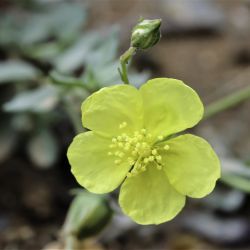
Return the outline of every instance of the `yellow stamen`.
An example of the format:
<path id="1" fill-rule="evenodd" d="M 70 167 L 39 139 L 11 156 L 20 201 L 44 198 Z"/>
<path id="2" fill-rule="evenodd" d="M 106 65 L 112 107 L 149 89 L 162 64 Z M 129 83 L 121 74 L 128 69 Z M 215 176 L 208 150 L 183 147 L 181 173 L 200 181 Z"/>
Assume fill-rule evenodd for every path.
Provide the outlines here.
<path id="1" fill-rule="evenodd" d="M 157 155 L 157 151 L 158 150 L 154 149 L 151 151 L 152 155 Z"/>
<path id="2" fill-rule="evenodd" d="M 161 135 L 159 135 L 158 138 L 159 140 L 163 140 L 164 137 Z"/>
<path id="3" fill-rule="evenodd" d="M 162 159 L 163 158 L 159 155 L 158 156 L 157 154 L 156 159 L 159 163 Z"/>
<path id="4" fill-rule="evenodd" d="M 132 135 L 130 134 L 122 133 L 116 137 L 112 138 L 109 147 L 117 150 L 107 152 L 107 154 L 111 156 L 115 157 L 114 162 L 117 166 L 118 165 L 125 161 L 132 167 L 132 171 L 127 174 L 127 178 L 128 177 L 134 176 L 142 172 L 147 170 L 147 166 L 154 167 L 160 170 L 162 169 L 162 163 L 161 165 L 162 157 L 160 154 L 160 148 L 152 148 L 152 135 L 145 130 L 147 129 L 143 129 L 136 131 Z M 123 128 L 128 125 L 126 122 L 122 122 L 119 127 Z M 168 150 L 170 145 L 165 145 L 163 150 Z M 158 138 L 160 141 L 164 138 L 161 134 Z M 156 164 L 151 164 L 154 162 Z"/>
<path id="5" fill-rule="evenodd" d="M 150 162 L 153 162 L 154 160 L 154 156 L 151 156 L 148 158 Z"/>
<path id="6" fill-rule="evenodd" d="M 161 165 L 157 165 L 157 169 L 160 170 L 162 169 L 162 166 Z"/>

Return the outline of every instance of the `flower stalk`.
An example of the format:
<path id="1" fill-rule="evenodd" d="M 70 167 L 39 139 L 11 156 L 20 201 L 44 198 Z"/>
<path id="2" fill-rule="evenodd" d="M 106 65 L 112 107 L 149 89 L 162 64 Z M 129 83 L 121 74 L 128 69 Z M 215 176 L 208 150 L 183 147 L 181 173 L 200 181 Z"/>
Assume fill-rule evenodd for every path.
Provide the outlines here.
<path id="1" fill-rule="evenodd" d="M 142 49 L 144 50 L 152 47 L 159 41 L 161 36 L 160 29 L 161 23 L 161 19 L 147 20 L 141 19 L 137 25 L 133 28 L 131 36 L 131 42 L 130 47 L 120 58 L 120 60 L 121 68 L 118 68 L 119 73 L 122 81 L 126 84 L 130 84 L 128 77 L 127 68 L 128 63 L 129 61 L 135 54 L 138 49 Z"/>
<path id="2" fill-rule="evenodd" d="M 120 68 L 118 69 L 122 80 L 125 84 L 130 84 L 129 81 L 127 71 L 127 65 L 129 61 L 136 52 L 136 48 L 132 47 L 130 47 L 120 58 L 121 70 Z"/>

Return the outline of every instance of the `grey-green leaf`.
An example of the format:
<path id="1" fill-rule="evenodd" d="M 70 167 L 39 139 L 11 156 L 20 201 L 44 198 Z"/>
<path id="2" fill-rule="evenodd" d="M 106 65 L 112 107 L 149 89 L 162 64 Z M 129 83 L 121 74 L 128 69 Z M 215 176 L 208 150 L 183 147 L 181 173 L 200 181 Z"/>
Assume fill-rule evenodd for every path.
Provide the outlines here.
<path id="1" fill-rule="evenodd" d="M 26 63 L 27 62 L 13 60 L 12 61 L 8 61 L 0 63 L 0 83 L 15 82 L 26 81 L 33 80 L 37 78 L 41 72 L 36 68 L 30 64 Z"/>
<path id="2" fill-rule="evenodd" d="M 240 190 L 244 192 L 250 193 L 250 170 L 248 166 L 241 161 L 237 159 L 231 158 L 221 158 L 222 166 L 222 174 L 221 181 L 228 185 L 232 187 Z"/>
<path id="3" fill-rule="evenodd" d="M 58 157 L 58 145 L 55 138 L 53 134 L 48 130 L 42 129 L 44 130 L 40 131 L 32 137 L 28 144 L 27 149 L 28 154 L 32 162 L 37 166 L 41 168 L 47 168 L 53 165 L 56 161 Z"/>
<path id="4" fill-rule="evenodd" d="M 48 5 L 46 11 L 42 12 L 34 13 L 33 15 L 27 22 L 22 29 L 21 36 L 21 43 L 25 45 L 33 44 L 47 40 L 51 37 L 55 37 L 61 40 L 71 40 L 72 36 L 76 36 L 79 32 L 81 28 L 85 23 L 86 19 L 86 12 L 84 7 L 80 4 L 68 4 L 65 3 L 53 5 L 53 4 Z"/>
<path id="5" fill-rule="evenodd" d="M 41 87 L 34 90 L 24 91 L 19 94 L 15 96 L 9 101 L 3 105 L 3 107 L 4 111 L 11 112 L 46 112 L 51 110 L 54 108 L 58 101 L 58 91 L 56 87 L 50 85 L 46 85 Z"/>
<path id="6" fill-rule="evenodd" d="M 53 63 L 54 67 L 59 71 L 65 73 L 70 73 L 72 72 L 83 65 L 87 58 L 88 53 L 90 53 L 91 49 L 94 47 L 98 40 L 98 33 L 94 32 L 83 35 L 74 45 L 73 45 L 63 53 L 54 59 Z"/>

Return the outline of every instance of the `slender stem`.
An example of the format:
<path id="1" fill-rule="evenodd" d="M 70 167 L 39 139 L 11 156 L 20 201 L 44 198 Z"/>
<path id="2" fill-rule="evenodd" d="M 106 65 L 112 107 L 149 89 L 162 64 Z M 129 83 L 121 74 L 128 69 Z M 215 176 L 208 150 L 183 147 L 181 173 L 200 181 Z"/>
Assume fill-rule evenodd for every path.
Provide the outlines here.
<path id="1" fill-rule="evenodd" d="M 127 71 L 127 65 L 129 61 L 135 53 L 136 52 L 136 48 L 132 47 L 130 47 L 120 58 L 120 60 L 121 68 L 118 69 L 121 77 L 121 79 L 125 84 L 129 84 L 129 81 Z"/>
<path id="2" fill-rule="evenodd" d="M 214 102 L 207 106 L 203 120 L 204 120 L 220 112 L 235 106 L 240 103 L 250 98 L 250 86 L 248 86 L 231 94 L 219 100 Z"/>
<path id="3" fill-rule="evenodd" d="M 49 76 L 51 80 L 52 83 L 55 84 L 68 87 L 79 87 L 90 93 L 94 91 L 88 86 L 86 82 L 85 82 L 81 79 L 75 78 L 71 76 L 66 76 L 62 75 L 55 71 L 51 71 Z"/>
<path id="4" fill-rule="evenodd" d="M 121 76 L 122 79 L 125 84 L 129 84 L 129 80 L 127 74 L 127 67 L 125 62 L 123 61 L 121 61 L 121 74 L 122 78 Z"/>

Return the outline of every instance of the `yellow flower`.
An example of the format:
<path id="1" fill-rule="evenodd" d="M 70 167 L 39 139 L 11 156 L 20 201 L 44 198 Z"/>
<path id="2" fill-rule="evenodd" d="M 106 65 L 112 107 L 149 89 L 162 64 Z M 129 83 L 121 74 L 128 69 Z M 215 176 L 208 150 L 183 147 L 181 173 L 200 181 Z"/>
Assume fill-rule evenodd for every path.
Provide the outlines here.
<path id="1" fill-rule="evenodd" d="M 173 135 L 197 124 L 203 116 L 203 106 L 196 92 L 179 80 L 163 78 L 157 78 L 149 81 L 138 90 L 134 87 L 129 85 L 118 85 L 101 89 L 86 99 L 82 106 L 82 125 L 92 131 L 77 135 L 68 149 L 68 158 L 72 168 L 72 172 L 80 184 L 91 192 L 98 193 L 105 193 L 113 191 L 122 183 L 119 198 L 119 202 L 123 211 L 135 221 L 140 224 L 158 224 L 172 219 L 180 212 L 184 205 L 186 196 L 200 198 L 210 193 L 214 188 L 216 181 L 220 176 L 220 166 L 218 158 L 211 147 L 204 139 L 190 134 L 175 136 Z"/>

